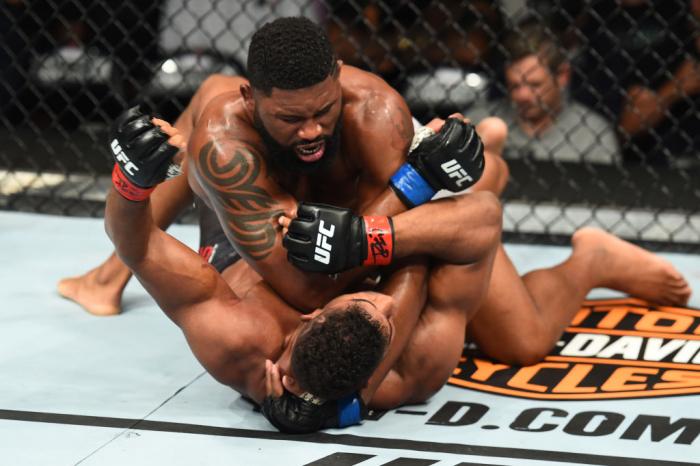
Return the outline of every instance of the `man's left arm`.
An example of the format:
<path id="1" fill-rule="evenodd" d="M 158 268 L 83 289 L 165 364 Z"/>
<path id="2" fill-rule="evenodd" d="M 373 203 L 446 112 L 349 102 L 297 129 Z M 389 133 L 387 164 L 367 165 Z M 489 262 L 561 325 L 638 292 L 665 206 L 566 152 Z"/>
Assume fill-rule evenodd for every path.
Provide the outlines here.
<path id="1" fill-rule="evenodd" d="M 393 215 L 427 202 L 441 189 L 457 192 L 463 191 L 478 181 L 484 171 L 484 147 L 473 126 L 462 115 L 453 115 L 443 124 L 442 120 L 434 120 L 414 134 L 413 120 L 404 99 L 394 90 L 387 86 L 386 92 L 378 93 L 364 101 L 355 120 L 361 123 L 367 129 L 355 131 L 362 136 L 356 138 L 355 147 L 357 160 L 361 170 L 358 192 L 360 203 L 357 210 L 361 214 Z"/>
<path id="2" fill-rule="evenodd" d="M 391 89 L 367 100 L 359 111 L 361 124 L 370 129 L 362 130 L 363 138 L 357 138 L 355 147 L 361 172 L 358 188 L 358 198 L 360 202 L 356 212 L 363 214 L 392 215 L 400 213 L 407 208 L 389 185 L 390 177 L 406 162 L 406 158 L 414 133 L 412 117 L 403 98 L 395 90 Z"/>

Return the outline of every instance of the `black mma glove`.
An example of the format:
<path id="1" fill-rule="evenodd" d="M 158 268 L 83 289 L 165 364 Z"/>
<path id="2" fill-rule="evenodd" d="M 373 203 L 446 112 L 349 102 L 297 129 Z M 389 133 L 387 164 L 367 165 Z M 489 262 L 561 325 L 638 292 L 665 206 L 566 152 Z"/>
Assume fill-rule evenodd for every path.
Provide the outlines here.
<path id="1" fill-rule="evenodd" d="M 457 118 L 448 118 L 440 131 L 420 139 L 420 129 L 417 135 L 418 144 L 410 150 L 407 160 L 391 178 L 390 185 L 405 205 L 410 208 L 414 207 L 430 200 L 438 190 L 444 189 L 454 192 L 459 192 L 475 184 L 480 178 L 484 169 L 483 145 L 472 124 L 464 122 Z"/>
<path id="2" fill-rule="evenodd" d="M 322 204 L 300 203 L 297 210 L 297 217 L 291 221 L 287 233 L 283 239 L 283 245 L 288 251 L 288 260 L 303 271 L 333 274 L 361 265 L 388 265 L 391 261 L 393 253 L 393 225 L 390 217 L 378 216 L 355 216 L 351 210 Z"/>
<path id="3" fill-rule="evenodd" d="M 311 433 L 322 429 L 347 427 L 354 424 L 358 424 L 367 413 L 367 409 L 359 396 L 350 396 L 337 401 L 323 401 L 309 394 L 304 398 L 298 397 L 285 389 L 281 397 L 276 398 L 268 395 L 263 401 L 261 408 L 262 413 L 270 423 L 276 427 L 280 432 L 294 434 Z"/>
<path id="4" fill-rule="evenodd" d="M 151 121 L 151 117 L 143 113 L 138 106 L 129 109 L 122 113 L 115 121 L 110 132 L 110 147 L 116 162 L 112 175 L 112 181 L 117 191 L 125 198 L 134 201 L 141 201 L 146 199 L 157 185 L 168 177 L 178 174 L 179 167 L 172 163 L 172 159 L 179 149 L 167 143 L 169 136 Z"/>

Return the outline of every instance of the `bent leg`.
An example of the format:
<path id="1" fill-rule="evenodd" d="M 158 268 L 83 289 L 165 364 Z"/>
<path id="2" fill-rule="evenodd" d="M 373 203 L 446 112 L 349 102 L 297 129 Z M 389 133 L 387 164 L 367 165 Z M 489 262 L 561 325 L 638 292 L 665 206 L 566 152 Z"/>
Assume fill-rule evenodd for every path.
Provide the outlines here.
<path id="1" fill-rule="evenodd" d="M 554 267 L 532 271 L 521 278 L 502 247 L 498 251 L 486 301 L 470 324 L 470 334 L 485 353 L 494 358 L 507 363 L 526 365 L 539 361 L 550 351 L 583 302 L 590 290 L 597 287 L 605 287 L 624 292 L 656 303 L 678 305 L 686 303 L 690 293 L 687 281 L 665 260 L 603 231 L 591 228 L 584 228 L 575 233 L 572 239 L 573 252 L 567 260 Z"/>

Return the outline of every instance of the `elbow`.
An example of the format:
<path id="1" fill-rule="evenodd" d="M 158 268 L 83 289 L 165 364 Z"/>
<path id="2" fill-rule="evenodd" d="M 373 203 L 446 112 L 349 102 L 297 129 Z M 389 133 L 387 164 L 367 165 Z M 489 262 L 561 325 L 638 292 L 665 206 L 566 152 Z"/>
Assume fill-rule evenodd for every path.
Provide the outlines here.
<path id="1" fill-rule="evenodd" d="M 502 221 L 503 215 L 502 206 L 498 198 L 494 193 L 486 191 L 482 191 L 471 194 L 472 200 L 475 205 L 470 208 L 465 209 L 465 215 L 470 216 L 472 223 L 476 218 L 479 223 L 478 227 L 484 242 L 484 247 L 489 250 L 500 243 L 502 230 Z"/>
<path id="2" fill-rule="evenodd" d="M 479 194 L 481 198 L 480 202 L 484 213 L 482 213 L 486 228 L 488 228 L 492 237 L 496 242 L 500 241 L 502 230 L 502 222 L 503 214 L 502 205 L 497 196 L 491 192 L 483 192 Z"/>

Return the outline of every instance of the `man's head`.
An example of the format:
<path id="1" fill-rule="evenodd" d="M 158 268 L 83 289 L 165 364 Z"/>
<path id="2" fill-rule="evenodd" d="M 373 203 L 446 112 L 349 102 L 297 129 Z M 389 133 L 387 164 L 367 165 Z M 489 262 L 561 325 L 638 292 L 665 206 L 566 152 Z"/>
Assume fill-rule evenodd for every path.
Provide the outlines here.
<path id="1" fill-rule="evenodd" d="M 570 71 L 566 57 L 552 32 L 545 27 L 531 20 L 527 20 L 519 25 L 507 35 L 504 43 L 508 59 L 505 70 L 505 76 L 510 98 L 516 108 L 519 118 L 525 122 L 535 125 L 544 123 L 555 118 L 561 108 L 564 90 L 569 81 Z"/>
<path id="2" fill-rule="evenodd" d="M 341 111 L 342 106 L 340 84 L 338 79 L 341 63 L 337 60 L 330 42 L 322 28 L 305 18 L 294 17 L 278 19 L 266 24 L 253 35 L 248 55 L 247 68 L 250 85 L 242 86 L 241 91 L 247 106 L 253 116 L 253 122 L 267 148 L 271 161 L 286 169 L 296 171 L 310 171 L 325 165 L 337 151 L 339 147 Z"/>
<path id="3" fill-rule="evenodd" d="M 301 389 L 323 399 L 334 400 L 358 391 L 364 387 L 372 374 L 382 360 L 393 333 L 393 325 L 389 318 L 393 301 L 388 296 L 375 293 L 358 293 L 339 297 L 332 301 L 307 322 L 297 337 L 291 357 L 291 369 L 296 383 Z"/>

